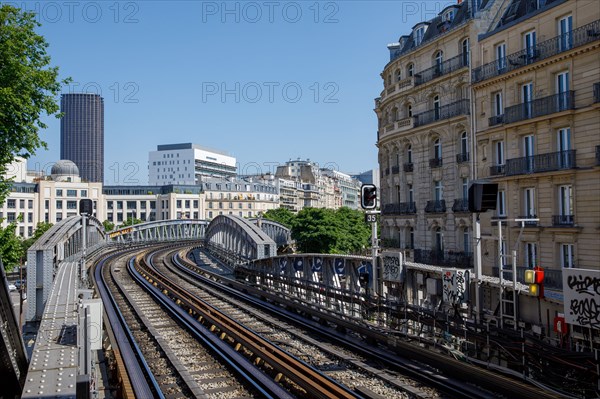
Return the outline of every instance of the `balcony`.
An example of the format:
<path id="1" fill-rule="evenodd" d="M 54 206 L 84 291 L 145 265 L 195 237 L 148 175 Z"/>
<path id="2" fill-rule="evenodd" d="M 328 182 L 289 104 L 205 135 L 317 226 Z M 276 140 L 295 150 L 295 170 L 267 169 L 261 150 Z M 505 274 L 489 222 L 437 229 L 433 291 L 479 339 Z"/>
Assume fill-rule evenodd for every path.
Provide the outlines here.
<path id="1" fill-rule="evenodd" d="M 525 222 L 524 223 L 524 227 L 536 227 L 538 226 L 538 222 L 536 221 L 527 221 Z M 518 216 L 517 219 L 536 219 L 538 218 L 537 215 L 533 214 L 534 215 L 530 214 L 531 215 Z M 517 222 L 516 225 L 516 227 L 520 227 L 521 226 L 521 222 Z"/>
<path id="2" fill-rule="evenodd" d="M 469 160 L 469 153 L 467 152 L 463 153 L 456 154 L 456 161 L 458 164 L 468 162 Z"/>
<path id="3" fill-rule="evenodd" d="M 538 44 L 533 48 L 529 49 L 525 49 L 502 58 L 473 69 L 472 74 L 472 82 L 476 83 L 504 74 L 522 67 L 548 58 L 558 54 L 600 39 L 600 19 L 583 26 L 563 35 L 560 35 Z"/>
<path id="4" fill-rule="evenodd" d="M 600 166 L 600 145 L 597 145 L 596 148 L 595 155 L 596 161 L 596 165 L 599 166 Z"/>
<path id="5" fill-rule="evenodd" d="M 544 284 L 545 288 L 556 289 L 562 290 L 563 286 L 562 281 L 562 270 L 559 270 L 544 268 Z M 528 267 L 523 267 L 517 266 L 516 270 L 517 272 L 517 281 L 521 283 L 525 284 L 524 274 Z M 503 270 L 504 268 L 503 278 L 508 280 L 512 280 L 512 265 L 504 265 Z M 492 272 L 494 277 L 499 277 L 499 269 L 496 265 L 496 267 L 492 267 Z"/>
<path id="6" fill-rule="evenodd" d="M 498 115 L 490 117 L 488 121 L 488 125 L 491 127 L 492 126 L 494 126 L 505 123 L 504 122 L 504 114 L 500 114 L 502 115 Z"/>
<path id="7" fill-rule="evenodd" d="M 600 103 L 600 83 L 595 83 L 593 87 L 593 93 L 594 103 Z"/>
<path id="8" fill-rule="evenodd" d="M 428 200 L 425 208 L 425 212 L 428 213 L 445 213 L 446 211 L 446 205 L 445 200 L 430 200 L 429 202 Z"/>
<path id="9" fill-rule="evenodd" d="M 386 215 L 405 215 L 416 214 L 416 206 L 415 202 L 403 202 L 399 203 L 393 204 L 388 204 L 384 205 L 382 213 Z"/>
<path id="10" fill-rule="evenodd" d="M 403 168 L 404 166 L 404 172 L 413 172 L 414 170 L 414 164 L 411 162 L 407 162 L 409 163 L 404 163 Z"/>
<path id="11" fill-rule="evenodd" d="M 413 127 L 414 117 L 408 117 L 401 119 L 397 120 L 389 124 L 384 127 L 383 126 L 379 132 L 378 130 L 378 140 L 382 139 L 382 138 L 392 134 L 409 130 Z"/>
<path id="12" fill-rule="evenodd" d="M 439 77 L 448 74 L 464 67 L 468 66 L 468 57 L 466 57 L 462 54 L 457 56 L 449 59 L 439 64 L 415 74 L 415 85 L 420 85 L 426 83 Z"/>
<path id="13" fill-rule="evenodd" d="M 421 113 L 415 116 L 414 126 L 416 127 L 426 125 L 441 120 L 447 119 L 461 115 L 467 115 L 470 113 L 469 100 L 459 100 L 459 101 L 434 109 Z"/>
<path id="14" fill-rule="evenodd" d="M 552 218 L 552 223 L 554 227 L 570 227 L 574 226 L 574 215 L 553 215 Z"/>
<path id="15" fill-rule="evenodd" d="M 438 168 L 442 166 L 443 162 L 442 163 L 442 158 L 437 158 L 437 157 L 429 160 L 429 164 L 430 168 Z"/>
<path id="16" fill-rule="evenodd" d="M 576 167 L 576 150 L 569 150 L 567 151 L 563 151 L 511 159 L 507 159 L 505 167 L 505 174 L 509 176 L 554 171 L 572 169 Z"/>
<path id="17" fill-rule="evenodd" d="M 472 253 L 432 250 L 414 249 L 414 261 L 417 263 L 440 266 L 463 268 L 473 268 L 473 257 Z"/>
<path id="18" fill-rule="evenodd" d="M 569 91 L 565 92 L 522 103 L 506 108 L 502 119 L 502 123 L 507 124 L 521 121 L 551 114 L 567 110 L 574 109 L 574 91 Z"/>
<path id="19" fill-rule="evenodd" d="M 505 173 L 505 165 L 492 165 L 494 166 L 490 166 L 490 176 L 495 176 L 504 175 Z"/>
<path id="20" fill-rule="evenodd" d="M 459 199 L 455 199 L 452 208 L 453 212 L 458 213 L 465 213 L 469 212 L 468 202 L 468 198 L 461 198 Z"/>
<path id="21" fill-rule="evenodd" d="M 390 169 L 389 167 L 385 169 L 385 174 L 387 177 L 390 173 Z"/>
<path id="22" fill-rule="evenodd" d="M 400 170 L 400 167 L 398 166 L 392 166 L 391 171 L 392 174 L 399 174 Z"/>

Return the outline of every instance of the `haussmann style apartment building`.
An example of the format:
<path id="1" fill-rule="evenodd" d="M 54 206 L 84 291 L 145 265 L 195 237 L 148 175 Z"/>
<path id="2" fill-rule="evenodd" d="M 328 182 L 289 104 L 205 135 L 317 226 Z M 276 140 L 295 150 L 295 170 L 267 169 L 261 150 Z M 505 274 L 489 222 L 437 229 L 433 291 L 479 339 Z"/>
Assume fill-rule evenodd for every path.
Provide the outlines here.
<path id="1" fill-rule="evenodd" d="M 468 186 L 474 179 L 491 181 L 499 185 L 497 210 L 481 214 L 483 275 L 499 277 L 501 267 L 512 270 L 512 254 L 516 254 L 517 280 L 523 283 L 525 270 L 539 265 L 545 268 L 545 297 L 539 308 L 533 298 L 507 299 L 490 287 L 483 287 L 483 307 L 500 313 L 515 318 L 515 306 L 519 306 L 519 318 L 540 324 L 553 337 L 552 320 L 563 311 L 562 270 L 566 268 L 600 269 L 600 7 L 597 0 L 483 0 L 464 2 L 446 7 L 436 18 L 416 25 L 396 42 L 389 45 L 390 59 L 381 75 L 385 87 L 375 102 L 381 181 L 382 243 L 384 248 L 404 251 L 409 261 L 445 267 L 473 268 L 473 216 L 468 210 Z M 574 339 L 583 337 L 576 328 L 572 331 Z M 502 230 L 502 240 L 498 239 L 498 222 Z M 515 219 L 533 219 L 516 223 Z"/>

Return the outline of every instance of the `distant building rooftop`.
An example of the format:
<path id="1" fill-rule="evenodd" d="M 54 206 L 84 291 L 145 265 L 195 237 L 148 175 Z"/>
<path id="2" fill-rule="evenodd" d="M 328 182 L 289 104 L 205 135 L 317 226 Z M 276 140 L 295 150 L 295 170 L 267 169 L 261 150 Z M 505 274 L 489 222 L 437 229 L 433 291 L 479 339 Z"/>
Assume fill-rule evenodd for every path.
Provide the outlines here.
<path id="1" fill-rule="evenodd" d="M 181 150 L 186 149 L 196 149 L 214 153 L 227 156 L 230 156 L 230 154 L 224 151 L 211 148 L 191 143 L 181 143 L 177 144 L 173 144 L 157 145 L 157 151 Z"/>

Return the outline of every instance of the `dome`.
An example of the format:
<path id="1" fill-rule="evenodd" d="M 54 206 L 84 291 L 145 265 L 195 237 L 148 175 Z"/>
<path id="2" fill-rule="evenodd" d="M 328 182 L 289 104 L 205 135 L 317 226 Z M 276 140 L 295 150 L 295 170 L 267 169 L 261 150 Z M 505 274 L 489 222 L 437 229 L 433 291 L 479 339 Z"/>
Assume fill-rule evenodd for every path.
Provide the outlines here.
<path id="1" fill-rule="evenodd" d="M 74 176 L 79 177 L 79 170 L 76 164 L 69 160 L 59 160 L 53 165 L 51 169 L 51 173 L 52 177 L 69 176 Z"/>

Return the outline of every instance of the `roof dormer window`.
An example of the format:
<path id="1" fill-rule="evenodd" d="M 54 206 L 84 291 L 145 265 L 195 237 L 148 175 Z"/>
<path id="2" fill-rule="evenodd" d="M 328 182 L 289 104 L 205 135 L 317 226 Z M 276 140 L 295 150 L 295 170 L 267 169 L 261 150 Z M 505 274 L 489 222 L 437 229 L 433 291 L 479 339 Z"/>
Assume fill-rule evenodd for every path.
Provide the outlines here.
<path id="1" fill-rule="evenodd" d="M 425 31 L 425 27 L 423 26 L 419 26 L 421 27 L 417 27 L 414 32 L 414 37 L 415 45 L 420 45 L 423 39 Z"/>
<path id="2" fill-rule="evenodd" d="M 454 11 L 455 10 L 451 9 L 444 14 L 443 19 L 444 21 L 448 22 L 452 22 L 452 21 L 454 17 Z"/>

